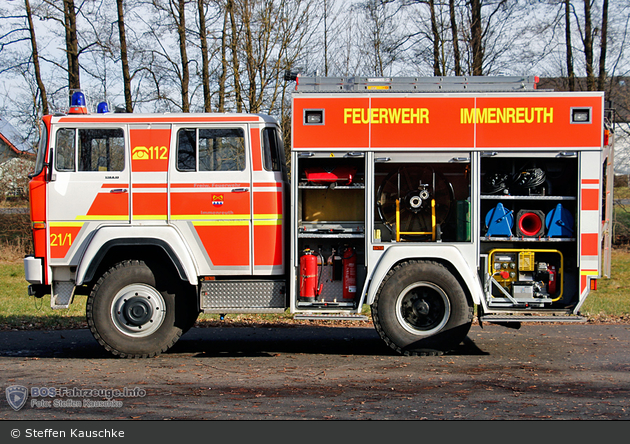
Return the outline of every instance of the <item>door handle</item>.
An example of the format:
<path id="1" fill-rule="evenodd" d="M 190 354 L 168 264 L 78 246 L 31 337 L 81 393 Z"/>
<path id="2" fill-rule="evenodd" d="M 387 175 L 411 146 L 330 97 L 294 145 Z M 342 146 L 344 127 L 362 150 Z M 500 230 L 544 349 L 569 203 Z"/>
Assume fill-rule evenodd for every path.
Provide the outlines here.
<path id="1" fill-rule="evenodd" d="M 249 188 L 235 188 L 231 190 L 231 192 L 238 193 L 246 192 L 249 191 Z"/>
<path id="2" fill-rule="evenodd" d="M 128 189 L 118 188 L 120 189 L 114 189 L 110 190 L 110 193 L 118 194 L 127 193 L 128 191 Z"/>

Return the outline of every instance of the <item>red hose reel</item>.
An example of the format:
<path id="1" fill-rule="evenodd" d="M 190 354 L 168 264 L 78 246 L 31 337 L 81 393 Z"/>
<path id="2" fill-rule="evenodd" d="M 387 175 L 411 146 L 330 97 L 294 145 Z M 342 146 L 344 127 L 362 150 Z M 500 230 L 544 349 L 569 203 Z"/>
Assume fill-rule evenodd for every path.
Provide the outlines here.
<path id="1" fill-rule="evenodd" d="M 516 219 L 516 236 L 525 237 L 539 237 L 544 235 L 545 229 L 545 212 L 538 210 L 530 210 L 524 209 L 518 211 Z"/>

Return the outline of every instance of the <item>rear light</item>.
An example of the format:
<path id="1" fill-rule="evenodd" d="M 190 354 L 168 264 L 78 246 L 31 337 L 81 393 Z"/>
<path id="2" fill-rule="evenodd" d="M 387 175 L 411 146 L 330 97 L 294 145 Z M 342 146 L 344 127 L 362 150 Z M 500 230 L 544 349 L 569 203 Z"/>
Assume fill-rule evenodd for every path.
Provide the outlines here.
<path id="1" fill-rule="evenodd" d="M 597 279 L 590 279 L 590 290 L 595 291 L 597 290 Z"/>
<path id="2" fill-rule="evenodd" d="M 604 146 L 608 146 L 609 142 L 609 130 L 605 130 L 604 133 Z"/>
<path id="3" fill-rule="evenodd" d="M 32 227 L 34 230 L 37 229 L 45 229 L 46 227 L 46 222 L 42 222 L 38 221 L 36 222 L 32 222 Z"/>

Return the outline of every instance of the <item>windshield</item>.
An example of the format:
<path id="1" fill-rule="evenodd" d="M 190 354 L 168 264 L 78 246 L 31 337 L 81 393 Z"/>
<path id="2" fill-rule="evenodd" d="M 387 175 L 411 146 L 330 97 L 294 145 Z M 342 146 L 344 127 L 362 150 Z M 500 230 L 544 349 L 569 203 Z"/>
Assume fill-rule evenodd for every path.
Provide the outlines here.
<path id="1" fill-rule="evenodd" d="M 42 123 L 42 132 L 36 158 L 35 167 L 34 171 L 29 176 L 29 178 L 33 178 L 41 173 L 43 169 L 48 137 L 46 124 Z"/>

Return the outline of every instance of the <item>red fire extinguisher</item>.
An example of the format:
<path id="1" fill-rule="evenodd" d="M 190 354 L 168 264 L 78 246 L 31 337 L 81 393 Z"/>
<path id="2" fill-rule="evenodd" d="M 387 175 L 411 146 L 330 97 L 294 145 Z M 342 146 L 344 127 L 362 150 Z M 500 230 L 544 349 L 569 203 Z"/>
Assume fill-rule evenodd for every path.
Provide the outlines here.
<path id="1" fill-rule="evenodd" d="M 356 279 L 357 257 L 355 250 L 351 247 L 347 247 L 344 252 L 342 259 L 343 263 L 343 276 L 342 280 L 343 290 L 343 299 L 354 299 L 357 291 L 356 285 L 357 285 Z"/>
<path id="2" fill-rule="evenodd" d="M 318 269 L 318 261 L 317 254 L 309 249 L 305 249 L 300 259 L 300 297 L 309 299 L 310 300 L 314 300 L 321 292 L 323 286 L 319 284 Z"/>

